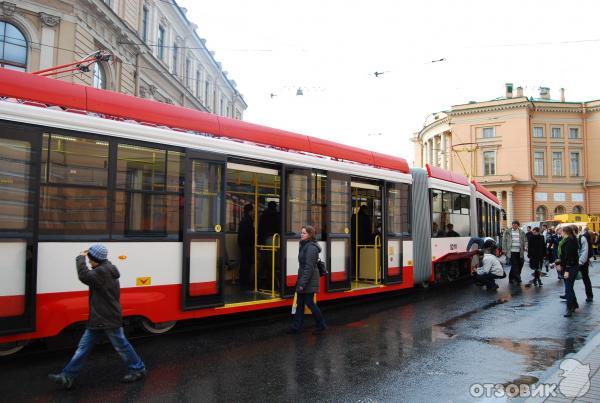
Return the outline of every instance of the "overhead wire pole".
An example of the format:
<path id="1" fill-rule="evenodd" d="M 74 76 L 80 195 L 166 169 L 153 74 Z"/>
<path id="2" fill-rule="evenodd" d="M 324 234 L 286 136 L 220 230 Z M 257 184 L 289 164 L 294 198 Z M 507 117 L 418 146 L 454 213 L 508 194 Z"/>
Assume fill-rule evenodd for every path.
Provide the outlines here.
<path id="1" fill-rule="evenodd" d="M 469 180 L 473 179 L 474 164 L 474 160 L 473 156 L 476 151 L 478 147 L 477 143 L 471 142 L 467 142 L 465 143 L 461 143 L 455 144 L 451 146 L 451 150 L 456 154 L 465 174 L 469 179 Z M 471 154 L 471 158 L 470 161 L 471 165 L 469 170 L 467 170 L 460 156 L 459 152 L 467 152 Z M 461 149 L 454 149 L 460 146 L 464 146 L 467 148 Z"/>
<path id="2" fill-rule="evenodd" d="M 112 55 L 105 51 L 97 50 L 81 60 L 33 72 L 31 74 L 47 77 L 76 71 L 85 72 L 90 72 L 90 66 L 99 62 L 107 62 L 111 60 Z"/>

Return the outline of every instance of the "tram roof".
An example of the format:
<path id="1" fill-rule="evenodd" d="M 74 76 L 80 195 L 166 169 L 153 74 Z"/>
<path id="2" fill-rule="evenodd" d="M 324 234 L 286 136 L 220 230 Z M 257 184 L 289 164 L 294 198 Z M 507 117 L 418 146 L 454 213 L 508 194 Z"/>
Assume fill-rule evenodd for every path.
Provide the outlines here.
<path id="1" fill-rule="evenodd" d="M 475 187 L 477 191 L 496 203 L 496 204 L 500 205 L 498 198 L 482 185 L 475 180 L 472 180 L 472 183 Z"/>
<path id="2" fill-rule="evenodd" d="M 286 150 L 305 152 L 329 157 L 338 160 L 345 160 L 397 171 L 408 174 L 409 166 L 405 159 L 358 148 L 318 138 L 250 123 L 195 110 L 119 93 L 20 72 L 0 68 L 0 96 L 10 97 L 64 108 L 77 112 L 84 111 L 168 127 L 195 131 L 237 140 L 242 140 Z"/>
<path id="3" fill-rule="evenodd" d="M 438 167 L 433 166 L 429 164 L 426 164 L 427 171 L 429 177 L 451 182 L 465 186 L 469 187 L 469 182 L 467 177 L 459 173 L 448 171 Z"/>

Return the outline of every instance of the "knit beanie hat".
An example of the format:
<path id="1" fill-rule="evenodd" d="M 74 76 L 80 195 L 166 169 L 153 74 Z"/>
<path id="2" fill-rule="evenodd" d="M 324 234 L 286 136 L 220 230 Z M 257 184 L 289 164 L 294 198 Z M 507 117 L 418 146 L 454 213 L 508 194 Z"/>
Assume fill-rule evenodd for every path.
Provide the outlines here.
<path id="1" fill-rule="evenodd" d="M 93 260 L 99 263 L 100 263 L 106 260 L 107 258 L 108 253 L 108 249 L 104 245 L 100 244 L 94 244 L 89 247 L 88 252 L 88 257 Z"/>

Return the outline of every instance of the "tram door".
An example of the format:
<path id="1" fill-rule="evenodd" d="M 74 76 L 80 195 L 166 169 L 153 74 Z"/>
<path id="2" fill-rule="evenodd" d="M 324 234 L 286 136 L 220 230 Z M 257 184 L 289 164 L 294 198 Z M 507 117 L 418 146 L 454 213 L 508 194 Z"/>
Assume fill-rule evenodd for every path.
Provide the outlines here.
<path id="1" fill-rule="evenodd" d="M 351 244 L 352 192 L 350 176 L 333 173 L 329 173 L 328 178 L 328 210 L 327 214 L 328 220 L 328 232 L 327 236 L 328 242 L 329 260 L 327 265 L 330 273 L 328 278 L 327 291 L 333 291 L 346 290 L 350 288 L 352 267 L 351 262 Z"/>
<path id="2" fill-rule="evenodd" d="M 39 133 L 18 126 L 2 125 L 0 132 L 0 252 L 0 325 L 0 335 L 35 330 L 35 304 L 37 248 L 36 244 L 39 191 Z"/>
<path id="3" fill-rule="evenodd" d="M 225 218 L 225 161 L 223 156 L 188 150 L 186 162 L 184 225 L 183 269 L 182 278 L 182 303 L 184 309 L 194 309 L 203 307 L 223 305 L 224 301 L 224 236 L 223 229 Z"/>
<path id="4" fill-rule="evenodd" d="M 382 197 L 381 186 L 377 183 L 353 181 L 351 182 L 352 192 L 351 242 L 352 267 L 351 272 L 351 288 L 355 289 L 377 285 L 383 283 L 382 260 Z"/>
<path id="5" fill-rule="evenodd" d="M 226 191 L 226 217 L 225 240 L 226 255 L 225 268 L 225 303 L 247 302 L 278 297 L 280 284 L 281 212 L 280 198 L 281 180 L 279 170 L 269 166 L 249 165 L 243 162 L 227 162 Z"/>

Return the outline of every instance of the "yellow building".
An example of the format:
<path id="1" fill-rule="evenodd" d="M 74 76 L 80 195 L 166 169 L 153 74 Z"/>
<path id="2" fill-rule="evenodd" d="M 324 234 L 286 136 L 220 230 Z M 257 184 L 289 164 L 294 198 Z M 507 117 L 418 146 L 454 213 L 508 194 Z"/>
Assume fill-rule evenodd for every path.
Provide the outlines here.
<path id="1" fill-rule="evenodd" d="M 600 166 L 593 157 L 600 149 L 600 101 L 578 102 L 567 102 L 562 88 L 559 100 L 551 99 L 549 88 L 542 87 L 538 98 L 529 98 L 523 95 L 523 90 L 520 86 L 513 95 L 513 84 L 506 84 L 505 96 L 492 100 L 452 106 L 451 110 L 432 114 L 421 131 L 414 134 L 415 154 L 415 165 L 423 166 L 427 163 L 471 176 L 491 190 L 501 201 L 509 224 L 514 218 L 522 222 L 548 219 L 556 214 L 573 213 L 600 213 Z"/>

